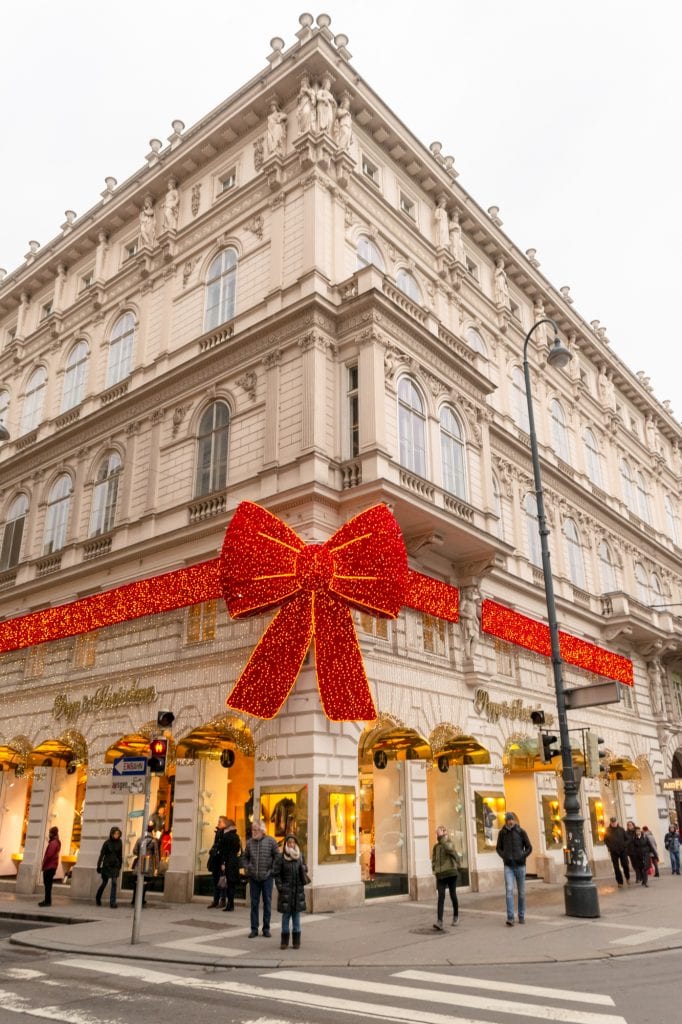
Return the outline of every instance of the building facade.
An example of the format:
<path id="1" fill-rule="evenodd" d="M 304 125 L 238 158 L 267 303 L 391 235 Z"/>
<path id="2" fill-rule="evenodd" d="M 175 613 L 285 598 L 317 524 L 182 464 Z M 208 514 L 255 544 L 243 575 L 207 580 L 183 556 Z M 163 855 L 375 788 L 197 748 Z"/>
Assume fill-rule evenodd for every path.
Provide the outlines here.
<path id="1" fill-rule="evenodd" d="M 0 416 L 11 437 L 0 445 L 0 615 L 6 620 L 51 609 L 216 558 L 233 511 L 242 499 L 265 505 L 309 543 L 322 543 L 349 518 L 377 503 L 388 503 L 402 530 L 411 568 L 460 588 L 458 624 L 405 608 L 394 621 L 354 612 L 355 626 L 378 712 L 376 722 L 329 722 L 320 708 L 313 658 L 308 656 L 281 714 L 268 721 L 227 710 L 225 699 L 273 615 L 232 621 L 218 598 L 23 647 L 0 654 L 0 873 L 24 893 L 35 892 L 48 827 L 57 823 L 63 843 L 60 873 L 76 898 L 94 895 L 97 853 L 112 824 L 122 826 L 128 855 L 139 833 L 142 796 L 111 784 L 114 758 L 146 751 L 161 708 L 174 710 L 168 769 L 152 783 L 164 871 L 156 883 L 172 901 L 208 891 L 207 853 L 219 813 L 233 817 L 244 841 L 254 814 L 264 816 L 273 835 L 297 830 L 312 872 L 311 908 L 340 908 L 375 896 L 431 892 L 430 849 L 436 823 L 447 824 L 463 854 L 463 883 L 481 891 L 501 884 L 494 839 L 507 807 L 517 812 L 534 845 L 528 872 L 552 882 L 563 876 L 560 776 L 540 756 L 530 710 L 555 711 L 552 666 L 546 657 L 480 631 L 480 602 L 491 599 L 538 621 L 546 618 L 522 363 L 523 338 L 534 322 L 551 316 L 573 357 L 565 371 L 547 365 L 548 325 L 535 330 L 529 349 L 560 628 L 633 661 L 634 681 L 617 704 L 571 712 L 579 764 L 585 730 L 596 730 L 606 743 L 605 772 L 580 784 L 590 861 L 597 875 L 608 869 L 602 829 L 611 812 L 662 833 L 675 812 L 674 787 L 682 775 L 682 550 L 679 518 L 682 430 L 672 414 L 615 355 L 601 325 L 583 321 L 566 288 L 556 289 L 504 233 L 496 210 L 483 211 L 458 183 L 452 159 L 416 140 L 351 64 L 346 39 L 305 14 L 289 50 L 275 40 L 267 68 L 189 130 L 175 120 L 167 145 L 153 139 L 143 167 L 122 185 L 108 177 L 100 202 L 80 218 L 69 210 L 59 236 L 42 247 L 32 242 L 24 264 L 0 281 Z M 566 685 L 578 689 L 596 680 L 587 670 L 565 666 Z"/>

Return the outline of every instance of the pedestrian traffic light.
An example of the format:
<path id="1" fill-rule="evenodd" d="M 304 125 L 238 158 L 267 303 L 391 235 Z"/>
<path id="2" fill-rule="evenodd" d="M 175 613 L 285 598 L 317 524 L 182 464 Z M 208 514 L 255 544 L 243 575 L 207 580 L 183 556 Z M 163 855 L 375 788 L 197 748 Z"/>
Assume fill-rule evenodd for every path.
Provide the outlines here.
<path id="1" fill-rule="evenodd" d="M 544 763 L 549 763 L 556 757 L 560 755 L 560 750 L 554 747 L 557 742 L 557 736 L 542 732 L 541 734 L 542 746 L 542 757 Z"/>
<path id="2" fill-rule="evenodd" d="M 530 717 L 533 724 L 539 727 L 545 724 L 545 715 L 544 711 L 540 710 L 535 710 L 530 713 Z"/>
<path id="3" fill-rule="evenodd" d="M 587 730 L 586 734 L 585 753 L 585 776 L 591 778 L 598 778 L 606 769 L 603 761 L 606 757 L 606 752 L 603 748 L 604 740 L 591 730 Z"/>
<path id="4" fill-rule="evenodd" d="M 162 737 L 157 737 L 152 740 L 150 746 L 149 770 L 153 774 L 165 775 L 168 740 Z"/>
<path id="5" fill-rule="evenodd" d="M 162 710 L 157 713 L 157 724 L 159 728 L 169 728 L 172 724 L 175 718 L 174 714 L 168 710 Z"/>

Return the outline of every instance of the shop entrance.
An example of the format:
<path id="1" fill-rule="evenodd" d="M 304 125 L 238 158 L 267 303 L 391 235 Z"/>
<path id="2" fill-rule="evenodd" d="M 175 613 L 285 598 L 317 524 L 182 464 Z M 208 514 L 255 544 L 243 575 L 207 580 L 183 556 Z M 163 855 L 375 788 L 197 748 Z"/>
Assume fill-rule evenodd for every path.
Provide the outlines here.
<path id="1" fill-rule="evenodd" d="M 77 862 L 81 844 L 83 817 L 85 811 L 87 780 L 87 747 L 83 736 L 74 730 L 67 730 L 57 738 L 46 740 L 29 752 L 26 763 L 28 769 L 45 768 L 51 770 L 50 821 L 58 827 L 61 840 L 60 864 L 55 877 L 66 883 L 70 881 L 73 868 Z"/>
<path id="2" fill-rule="evenodd" d="M 6 745 L 0 746 L 0 797 L 4 811 L 0 818 L 0 877 L 14 879 L 23 858 L 29 814 L 33 776 L 33 770 L 26 767 L 31 747 L 30 741 L 25 736 L 13 737 Z"/>
<path id="3" fill-rule="evenodd" d="M 243 721 L 235 716 L 224 715 L 194 729 L 177 743 L 177 758 L 192 759 L 198 764 L 198 803 L 194 871 L 194 895 L 213 895 L 213 879 L 207 868 L 208 853 L 213 843 L 218 817 L 224 816 L 234 821 L 243 845 L 250 835 L 254 812 L 255 748 L 251 732 Z M 238 889 L 237 896 L 244 896 Z"/>

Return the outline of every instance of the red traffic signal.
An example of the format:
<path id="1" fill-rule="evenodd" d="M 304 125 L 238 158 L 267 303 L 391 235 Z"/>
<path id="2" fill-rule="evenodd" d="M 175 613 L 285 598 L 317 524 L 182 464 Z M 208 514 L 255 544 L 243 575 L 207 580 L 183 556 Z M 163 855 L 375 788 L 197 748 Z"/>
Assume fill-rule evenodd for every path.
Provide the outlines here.
<path id="1" fill-rule="evenodd" d="M 152 740 L 150 744 L 150 748 L 149 769 L 152 774 L 165 774 L 168 742 L 167 739 L 158 737 Z"/>

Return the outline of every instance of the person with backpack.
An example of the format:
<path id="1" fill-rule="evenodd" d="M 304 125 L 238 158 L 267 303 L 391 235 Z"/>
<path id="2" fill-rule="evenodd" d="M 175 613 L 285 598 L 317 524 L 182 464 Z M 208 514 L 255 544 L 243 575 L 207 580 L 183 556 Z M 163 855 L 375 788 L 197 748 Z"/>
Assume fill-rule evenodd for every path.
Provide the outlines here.
<path id="1" fill-rule="evenodd" d="M 680 836 L 678 830 L 675 825 L 670 824 L 667 832 L 664 837 L 664 845 L 669 854 L 671 863 L 671 871 L 673 875 L 680 875 Z"/>
<path id="2" fill-rule="evenodd" d="M 525 895 L 526 861 L 533 849 L 527 834 L 519 825 L 513 812 L 507 811 L 505 815 L 505 824 L 499 831 L 496 848 L 496 852 L 503 860 L 504 870 L 506 905 L 506 926 L 514 926 L 514 884 L 516 884 L 518 896 L 518 920 L 520 924 L 525 924 Z"/>
<path id="3" fill-rule="evenodd" d="M 440 931 L 444 931 L 443 918 L 446 891 L 450 896 L 453 912 L 452 926 L 458 926 L 458 902 L 456 892 L 456 886 L 461 860 L 457 852 L 445 826 L 439 825 L 436 830 L 437 841 L 433 847 L 431 856 L 432 870 L 435 876 L 437 891 L 437 919 L 433 927 Z"/>

